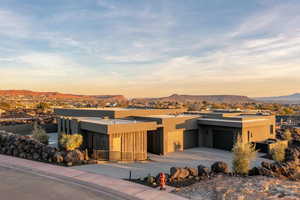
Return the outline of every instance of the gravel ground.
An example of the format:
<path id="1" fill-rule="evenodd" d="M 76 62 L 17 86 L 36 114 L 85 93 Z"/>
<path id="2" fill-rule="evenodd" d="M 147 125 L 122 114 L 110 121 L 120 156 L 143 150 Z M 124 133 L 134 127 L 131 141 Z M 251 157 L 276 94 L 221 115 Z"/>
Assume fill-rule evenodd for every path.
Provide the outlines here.
<path id="1" fill-rule="evenodd" d="M 174 193 L 189 199 L 198 200 L 220 199 L 229 200 L 269 200 L 273 199 L 288 200 L 300 200 L 300 182 L 294 182 L 272 178 L 262 177 L 249 177 L 245 178 L 237 177 L 230 177 L 221 175 L 216 177 L 209 180 L 199 182 L 185 188 L 177 189 Z"/>
<path id="2" fill-rule="evenodd" d="M 201 164 L 210 167 L 214 162 L 219 161 L 223 161 L 227 163 L 231 166 L 232 154 L 231 152 L 210 148 L 194 148 L 192 149 L 188 149 L 183 152 L 177 152 L 171 153 L 165 156 L 161 156 L 152 154 L 149 155 L 152 161 L 143 162 L 127 163 L 106 163 L 95 165 L 87 165 L 77 166 L 73 167 L 73 168 L 93 173 L 101 174 L 117 178 L 128 178 L 131 170 L 132 173 L 132 178 L 138 178 L 147 176 L 149 173 L 154 176 L 161 172 L 169 173 L 169 169 L 174 166 L 175 167 L 196 167 Z M 266 161 L 266 159 L 260 158 L 263 154 L 258 154 L 258 158 L 254 161 L 253 160 L 252 166 L 256 166 L 260 164 L 261 161 Z"/>

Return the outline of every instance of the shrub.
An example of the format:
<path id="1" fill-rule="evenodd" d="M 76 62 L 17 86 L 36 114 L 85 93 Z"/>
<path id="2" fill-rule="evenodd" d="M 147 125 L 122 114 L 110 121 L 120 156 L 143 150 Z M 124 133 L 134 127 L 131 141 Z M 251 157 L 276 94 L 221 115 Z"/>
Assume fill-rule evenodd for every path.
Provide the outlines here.
<path id="1" fill-rule="evenodd" d="M 284 130 L 283 135 L 284 139 L 288 140 L 288 141 L 292 140 L 292 134 L 290 130 L 289 129 L 285 129 L 287 130 Z"/>
<path id="2" fill-rule="evenodd" d="M 280 162 L 284 160 L 285 159 L 285 155 L 286 145 L 281 143 L 279 144 L 277 144 L 271 151 L 271 153 L 272 159 L 278 162 Z"/>
<path id="3" fill-rule="evenodd" d="M 42 143 L 47 145 L 49 142 L 49 137 L 44 129 L 35 122 L 33 126 L 32 137 L 36 140 Z"/>
<path id="4" fill-rule="evenodd" d="M 82 142 L 83 142 L 83 138 L 82 135 L 78 134 L 71 134 L 73 135 L 66 134 L 62 134 L 60 139 L 60 143 L 65 149 L 69 151 L 70 150 L 74 150 L 81 146 Z"/>
<path id="5" fill-rule="evenodd" d="M 257 151 L 255 150 L 255 146 L 249 143 L 243 143 L 241 139 L 241 137 L 238 137 L 234 146 L 232 150 L 233 152 L 233 159 L 232 163 L 233 169 L 234 172 L 240 174 L 248 174 L 248 172 L 250 168 L 251 160 L 253 160 L 256 156 Z"/>

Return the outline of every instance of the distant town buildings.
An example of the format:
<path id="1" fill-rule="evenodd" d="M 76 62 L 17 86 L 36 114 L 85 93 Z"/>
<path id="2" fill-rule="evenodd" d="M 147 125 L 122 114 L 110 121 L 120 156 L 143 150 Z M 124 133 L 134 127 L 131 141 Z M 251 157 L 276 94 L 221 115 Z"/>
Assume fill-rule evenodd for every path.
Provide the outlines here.
<path id="1" fill-rule="evenodd" d="M 5 110 L 0 109 L 0 118 L 2 114 L 5 113 Z"/>

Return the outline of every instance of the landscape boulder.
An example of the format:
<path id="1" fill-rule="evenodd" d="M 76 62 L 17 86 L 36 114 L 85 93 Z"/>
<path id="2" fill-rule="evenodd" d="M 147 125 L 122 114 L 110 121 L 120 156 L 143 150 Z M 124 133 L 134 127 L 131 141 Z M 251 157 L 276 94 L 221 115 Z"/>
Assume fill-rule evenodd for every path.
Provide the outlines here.
<path id="1" fill-rule="evenodd" d="M 208 177 L 209 175 L 209 168 L 206 167 L 202 165 L 199 165 L 198 168 L 198 176 L 201 177 Z"/>
<path id="2" fill-rule="evenodd" d="M 69 151 L 65 154 L 64 159 L 64 161 L 68 163 L 79 164 L 84 160 L 84 155 L 81 151 L 77 150 L 71 150 L 73 151 Z"/>
<path id="3" fill-rule="evenodd" d="M 189 167 L 185 167 L 185 169 L 189 171 L 189 175 L 192 176 L 196 177 L 197 175 L 198 177 L 198 172 L 196 168 Z"/>
<path id="4" fill-rule="evenodd" d="M 215 162 L 211 167 L 211 172 L 216 173 L 223 173 L 227 174 L 229 171 L 229 169 L 227 163 L 219 161 L 217 162 Z"/>
<path id="5" fill-rule="evenodd" d="M 271 170 L 271 163 L 263 161 L 262 163 L 261 161 L 261 165 L 264 169 L 265 168 L 269 170 Z"/>
<path id="6" fill-rule="evenodd" d="M 173 167 L 170 170 L 170 180 L 173 180 L 171 181 L 178 179 L 183 179 L 187 178 L 190 174 L 188 170 L 183 168 L 179 168 Z"/>
<path id="7" fill-rule="evenodd" d="M 285 161 L 288 162 L 292 161 L 295 162 L 299 162 L 300 158 L 300 147 L 296 147 L 292 148 L 287 148 L 285 151 Z"/>
<path id="8" fill-rule="evenodd" d="M 53 157 L 53 162 L 54 162 L 58 164 L 63 163 L 64 159 L 63 154 L 60 152 L 56 152 Z"/>

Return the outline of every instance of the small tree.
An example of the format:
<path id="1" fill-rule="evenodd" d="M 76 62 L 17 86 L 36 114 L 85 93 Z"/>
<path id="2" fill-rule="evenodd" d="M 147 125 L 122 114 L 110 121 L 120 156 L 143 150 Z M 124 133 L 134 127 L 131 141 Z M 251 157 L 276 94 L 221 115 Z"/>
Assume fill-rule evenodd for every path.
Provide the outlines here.
<path id="1" fill-rule="evenodd" d="M 278 162 L 282 162 L 285 158 L 285 151 L 287 146 L 285 144 L 281 143 L 279 144 L 277 144 L 271 151 L 271 153 L 272 159 Z"/>
<path id="2" fill-rule="evenodd" d="M 41 126 L 40 127 L 36 121 L 33 126 L 32 137 L 38 141 L 42 143 L 47 145 L 49 142 L 49 137 L 44 129 Z"/>
<path id="3" fill-rule="evenodd" d="M 60 139 L 60 143 L 66 150 L 71 151 L 69 150 L 74 150 L 81 146 L 82 142 L 83 142 L 83 138 L 82 135 L 78 134 L 71 134 L 73 135 L 66 134 L 62 134 L 61 138 Z"/>
<path id="4" fill-rule="evenodd" d="M 256 152 L 255 147 L 255 146 L 249 143 L 243 143 L 240 136 L 239 136 L 236 141 L 232 150 L 233 152 L 233 159 L 232 163 L 233 169 L 234 172 L 240 174 L 247 174 L 250 168 L 251 161 L 256 157 L 257 150 Z"/>

